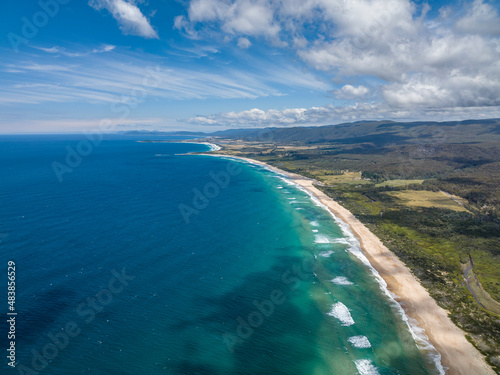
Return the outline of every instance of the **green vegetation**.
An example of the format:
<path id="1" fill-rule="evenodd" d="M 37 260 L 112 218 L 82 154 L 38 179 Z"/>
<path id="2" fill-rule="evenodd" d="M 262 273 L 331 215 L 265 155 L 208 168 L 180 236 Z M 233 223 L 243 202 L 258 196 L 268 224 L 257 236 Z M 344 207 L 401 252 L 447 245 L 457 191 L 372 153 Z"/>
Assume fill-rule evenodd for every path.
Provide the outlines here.
<path id="1" fill-rule="evenodd" d="M 356 184 L 366 184 L 370 182 L 362 178 L 362 172 L 350 172 L 348 171 L 334 172 L 326 170 L 321 170 L 319 171 L 312 171 L 311 173 L 314 177 L 314 178 L 323 183 L 328 185 L 332 185 L 341 183 Z"/>
<path id="2" fill-rule="evenodd" d="M 500 374 L 500 317 L 498 308 L 500 299 L 500 188 L 500 119 L 441 123 L 426 123 L 364 122 L 312 128 L 271 129 L 267 131 L 245 131 L 243 135 L 234 134 L 216 141 L 224 147 L 222 153 L 236 154 L 260 160 L 283 169 L 317 179 L 322 190 L 352 212 L 376 234 L 410 268 L 440 305 L 447 310 L 455 323 L 468 333 L 467 338 L 487 356 L 487 360 Z"/>
<path id="3" fill-rule="evenodd" d="M 464 266 L 464 275 L 466 278 L 468 288 L 476 299 L 476 301 L 486 309 L 500 316 L 500 304 L 492 298 L 490 294 L 485 291 L 476 275 L 474 274 L 472 264 L 473 263 L 469 262 Z"/>
<path id="4" fill-rule="evenodd" d="M 398 187 L 407 186 L 413 184 L 421 184 L 426 180 L 411 180 L 398 179 L 394 180 L 388 180 L 375 185 L 378 187 L 386 187 L 384 186 Z"/>
<path id="5" fill-rule="evenodd" d="M 387 194 L 400 200 L 403 205 L 410 207 L 429 207 L 442 208 L 457 211 L 468 211 L 458 199 L 454 200 L 443 192 L 442 191 L 434 192 L 436 191 L 414 190 L 403 190 L 401 191 L 388 192 Z"/>

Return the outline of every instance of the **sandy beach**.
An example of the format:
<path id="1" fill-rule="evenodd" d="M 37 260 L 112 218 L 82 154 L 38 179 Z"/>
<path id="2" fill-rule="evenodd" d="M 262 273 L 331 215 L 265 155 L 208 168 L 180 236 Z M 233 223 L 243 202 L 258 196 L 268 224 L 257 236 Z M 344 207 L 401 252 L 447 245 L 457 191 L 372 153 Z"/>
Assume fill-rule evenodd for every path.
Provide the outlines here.
<path id="1" fill-rule="evenodd" d="M 350 212 L 314 186 L 315 181 L 297 174 L 284 171 L 259 161 L 242 157 L 211 154 L 209 156 L 221 156 L 244 160 L 251 163 L 261 165 L 285 176 L 311 193 L 339 219 L 347 224 L 359 241 L 365 255 L 387 284 L 388 289 L 396 295 L 395 299 L 402 307 L 407 315 L 417 321 L 420 328 L 424 329 L 429 340 L 441 355 L 441 362 L 448 375 L 494 375 L 495 373 L 486 362 L 483 356 L 465 337 L 465 333 L 452 322 L 445 310 L 440 307 L 418 280 L 398 257 L 393 253 L 363 224 Z"/>

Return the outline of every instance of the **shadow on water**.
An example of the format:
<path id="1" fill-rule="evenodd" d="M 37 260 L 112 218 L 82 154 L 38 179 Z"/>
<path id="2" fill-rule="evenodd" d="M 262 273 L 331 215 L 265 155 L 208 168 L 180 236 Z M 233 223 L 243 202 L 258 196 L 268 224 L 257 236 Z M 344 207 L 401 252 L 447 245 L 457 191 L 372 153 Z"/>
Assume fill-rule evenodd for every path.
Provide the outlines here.
<path id="1" fill-rule="evenodd" d="M 303 283 L 296 289 L 281 280 L 281 274 L 292 269 L 293 265 L 301 265 L 301 257 L 282 256 L 277 263 L 281 266 L 274 266 L 268 271 L 249 274 L 239 286 L 218 297 L 205 298 L 197 301 L 201 311 L 210 308 L 210 311 L 195 319 L 180 321 L 171 327 L 178 331 L 181 337 L 183 331 L 198 325 L 204 326 L 210 333 L 219 338 L 220 350 L 230 356 L 232 364 L 231 374 L 308 374 L 307 367 L 321 359 L 317 352 L 317 335 L 321 322 L 321 313 L 316 304 L 307 294 L 307 284 Z M 249 315 L 258 310 L 253 301 L 269 300 L 272 291 L 277 289 L 281 290 L 285 299 L 283 303 L 275 306 L 269 316 L 264 316 L 260 324 L 252 328 L 252 332 L 242 339 L 237 333 L 239 317 L 248 323 Z M 190 343 L 189 359 L 182 358 L 173 366 L 178 374 L 218 374 L 227 373 L 222 367 L 227 368 L 227 363 L 219 367 L 215 359 L 202 359 L 192 347 L 195 343 Z M 224 333 L 238 338 L 236 344 L 230 346 L 224 339 Z M 300 298 L 300 309 L 296 306 Z"/>
<path id="2" fill-rule="evenodd" d="M 58 318 L 64 314 L 69 309 L 75 306 L 67 301 L 74 301 L 75 292 L 66 288 L 55 288 L 35 297 L 33 306 L 27 309 L 23 309 L 22 314 L 22 319 L 19 320 L 17 327 L 17 342 L 23 346 L 33 345 L 46 334 L 50 333 L 51 329 L 59 328 L 57 325 Z"/>

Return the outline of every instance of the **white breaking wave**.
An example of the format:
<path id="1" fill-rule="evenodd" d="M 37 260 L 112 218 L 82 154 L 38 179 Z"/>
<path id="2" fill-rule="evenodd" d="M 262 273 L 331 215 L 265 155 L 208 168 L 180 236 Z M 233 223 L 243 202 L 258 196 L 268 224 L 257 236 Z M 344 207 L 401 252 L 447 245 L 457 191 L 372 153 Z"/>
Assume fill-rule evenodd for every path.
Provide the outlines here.
<path id="1" fill-rule="evenodd" d="M 210 147 L 209 152 L 221 150 L 221 147 L 215 144 L 206 142 L 185 142 L 183 143 L 198 144 L 203 144 Z"/>
<path id="2" fill-rule="evenodd" d="M 387 284 L 377 271 L 371 264 L 361 250 L 359 242 L 352 232 L 348 224 L 336 217 L 330 209 L 308 190 L 295 183 L 295 187 L 309 195 L 311 199 L 317 206 L 321 207 L 332 216 L 339 226 L 346 237 L 349 244 L 348 251 L 358 258 L 363 263 L 369 268 L 377 281 L 383 293 L 388 297 L 391 304 L 398 312 L 408 328 L 419 349 L 427 351 L 427 355 L 432 359 L 440 375 L 445 375 L 445 371 L 441 362 L 441 355 L 430 342 L 424 330 L 419 326 L 417 321 L 408 317 L 401 306 L 396 300 L 396 295 L 387 289 Z"/>
<path id="3" fill-rule="evenodd" d="M 409 330 L 419 349 L 424 350 L 434 363 L 440 375 L 445 375 L 445 371 L 441 363 L 441 355 L 430 342 L 424 330 L 419 326 L 417 321 L 407 316 L 402 307 L 396 300 L 397 296 L 387 289 L 387 284 L 377 271 L 371 264 L 362 251 L 359 242 L 351 231 L 349 225 L 337 218 L 328 210 L 335 219 L 344 233 L 348 238 L 349 246 L 348 251 L 362 261 L 370 270 L 374 276 L 383 292 L 388 298 L 391 304 L 397 311 L 409 329 Z M 373 373 L 378 375 L 378 372 Z"/>
<path id="4" fill-rule="evenodd" d="M 331 311 L 327 314 L 334 317 L 341 321 L 343 327 L 344 326 L 350 326 L 354 324 L 356 324 L 355 323 L 352 317 L 348 308 L 341 302 L 337 302 L 337 303 L 333 305 Z"/>
<path id="5" fill-rule="evenodd" d="M 210 151 L 216 151 L 221 150 L 221 147 L 215 144 L 209 143 L 204 143 L 210 147 Z"/>
<path id="6" fill-rule="evenodd" d="M 353 347 L 358 348 L 369 348 L 372 346 L 371 345 L 367 337 L 362 335 L 358 335 L 360 336 L 353 336 L 348 338 L 348 341 Z"/>
<path id="7" fill-rule="evenodd" d="M 389 298 L 391 303 L 397 310 L 407 325 L 416 343 L 419 348 L 427 351 L 429 356 L 433 361 L 440 375 L 445 375 L 444 369 L 441 363 L 441 355 L 430 342 L 424 331 L 414 319 L 409 319 L 401 306 L 394 298 L 398 297 L 387 289 L 387 285 L 385 281 L 378 272 L 370 263 L 366 257 L 362 252 L 358 241 L 348 225 L 334 215 L 327 206 L 322 203 L 313 193 L 292 181 L 285 175 L 267 166 L 262 167 L 276 174 L 275 175 L 287 184 L 293 186 L 307 194 L 316 205 L 328 212 L 341 228 L 344 234 L 347 238 L 350 245 L 348 250 L 365 264 L 370 270 L 379 284 L 381 289 Z M 250 162 L 224 155 L 224 158 L 236 160 L 243 163 L 252 164 Z M 313 226 L 320 226 L 315 220 L 310 223 Z M 291 193 L 286 190 L 285 193 Z"/>
<path id="8" fill-rule="evenodd" d="M 320 244 L 326 244 L 330 243 L 330 241 L 326 236 L 317 234 L 319 235 L 317 235 L 314 236 L 315 238 L 314 242 Z"/>
<path id="9" fill-rule="evenodd" d="M 332 239 L 324 235 L 318 234 L 315 235 L 315 241 L 313 242 L 320 244 L 338 243 L 343 244 L 349 244 L 349 243 L 346 239 L 342 238 L 338 238 Z"/>
<path id="10" fill-rule="evenodd" d="M 315 229 L 313 230 L 312 231 L 312 232 L 317 233 L 319 231 Z"/>
<path id="11" fill-rule="evenodd" d="M 310 224 L 312 226 L 319 226 L 319 223 L 315 221 L 311 221 Z"/>
<path id="12" fill-rule="evenodd" d="M 332 239 L 331 243 L 339 243 L 348 245 L 350 244 L 349 241 L 348 241 L 344 238 L 338 238 L 333 240 Z"/>
<path id="13" fill-rule="evenodd" d="M 334 284 L 341 285 L 352 285 L 354 284 L 345 277 L 343 276 L 338 276 L 331 280 Z"/>
<path id="14" fill-rule="evenodd" d="M 319 256 L 324 257 L 328 257 L 334 253 L 335 252 L 331 250 L 329 251 L 324 251 L 320 253 L 319 252 Z"/>
<path id="15" fill-rule="evenodd" d="M 354 362 L 358 371 L 360 375 L 379 375 L 377 368 L 373 365 L 371 360 L 367 359 L 361 359 L 354 361 Z"/>

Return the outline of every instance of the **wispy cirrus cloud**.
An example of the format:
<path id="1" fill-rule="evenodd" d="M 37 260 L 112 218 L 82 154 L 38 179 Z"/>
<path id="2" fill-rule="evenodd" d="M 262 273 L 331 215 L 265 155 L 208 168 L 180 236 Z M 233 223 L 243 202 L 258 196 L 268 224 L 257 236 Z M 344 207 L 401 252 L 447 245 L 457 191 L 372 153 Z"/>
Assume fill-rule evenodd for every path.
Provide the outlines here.
<path id="1" fill-rule="evenodd" d="M 225 66 L 209 70 L 203 68 L 203 64 L 187 67 L 171 66 L 164 63 L 164 59 L 150 55 L 138 54 L 126 54 L 113 51 L 106 54 L 94 54 L 77 59 L 60 57 L 55 64 L 53 53 L 46 55 L 34 55 L 21 62 L 15 61 L 0 66 L 0 71 L 7 73 L 1 81 L 0 90 L 0 104 L 40 103 L 51 102 L 68 103 L 73 102 L 110 103 L 120 101 L 134 90 L 144 86 L 144 78 L 151 70 L 157 82 L 151 88 L 148 98 L 162 98 L 171 100 L 208 99 L 253 99 L 262 97 L 281 96 L 286 94 L 282 89 L 291 88 L 321 92 L 332 88 L 328 83 L 317 79 L 314 75 L 302 71 L 292 65 L 278 63 L 255 65 L 251 72 L 238 67 Z"/>
<path id="2" fill-rule="evenodd" d="M 118 23 L 121 31 L 126 35 L 131 35 L 140 36 L 146 38 L 155 39 L 159 38 L 158 33 L 154 30 L 149 21 L 141 11 L 133 0 L 89 0 L 89 5 L 97 10 L 105 9 L 109 11 Z"/>
<path id="3" fill-rule="evenodd" d="M 70 51 L 63 47 L 55 46 L 49 48 L 45 47 L 37 46 L 34 45 L 30 47 L 43 51 L 50 54 L 66 56 L 71 57 L 79 57 L 86 56 L 91 54 L 100 53 L 110 52 L 114 50 L 117 46 L 106 44 L 104 44 L 99 47 L 94 48 L 90 50 Z"/>
<path id="4" fill-rule="evenodd" d="M 82 130 L 102 132 L 102 121 L 105 120 L 107 125 L 113 130 L 126 130 L 139 128 L 160 127 L 165 124 L 165 119 L 155 117 L 119 118 L 94 118 L 87 119 L 68 117 L 57 119 L 52 118 L 48 119 L 23 119 L 21 128 L 16 121 L 0 121 L 2 125 L 2 131 L 13 133 L 47 133 L 60 132 L 71 133 L 78 132 Z"/>

